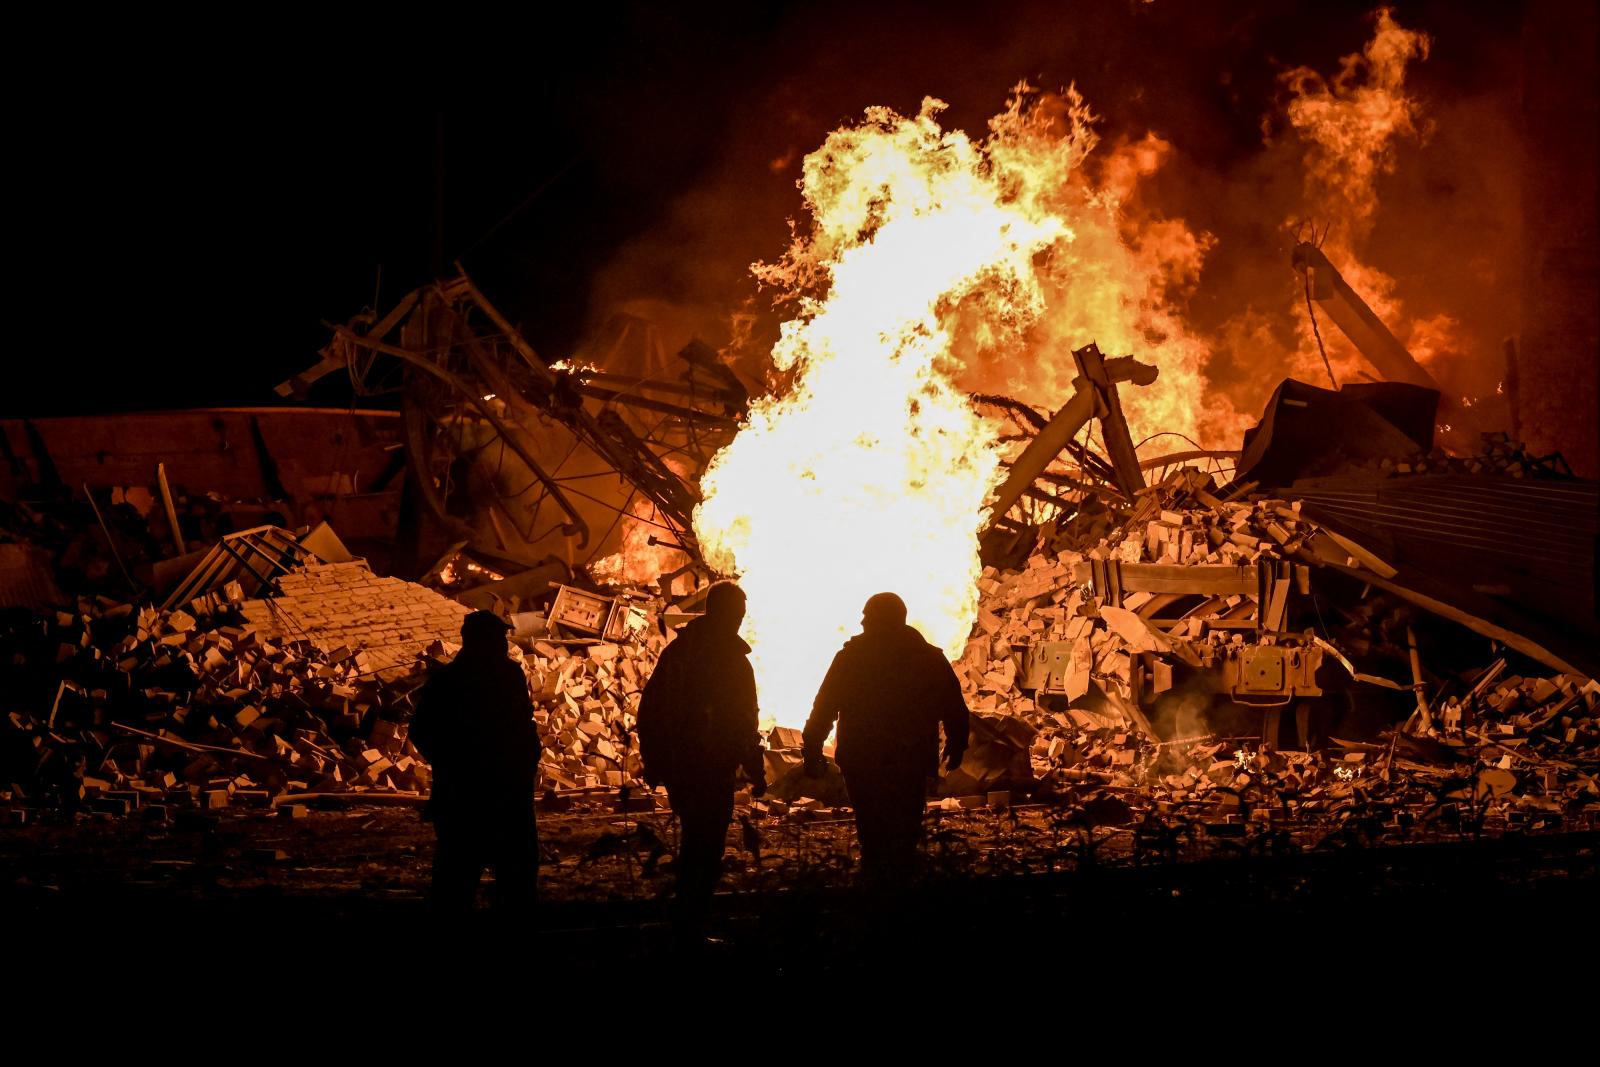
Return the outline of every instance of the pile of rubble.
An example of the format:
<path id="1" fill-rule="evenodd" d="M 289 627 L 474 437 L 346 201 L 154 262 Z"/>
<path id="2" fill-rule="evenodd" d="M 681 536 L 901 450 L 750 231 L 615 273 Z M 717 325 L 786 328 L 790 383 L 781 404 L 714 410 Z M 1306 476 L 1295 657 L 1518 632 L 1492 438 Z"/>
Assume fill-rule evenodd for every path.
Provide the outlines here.
<path id="1" fill-rule="evenodd" d="M 1070 548 L 1048 526 L 1023 568 L 983 571 L 978 621 L 956 671 L 977 719 L 1005 715 L 1029 727 L 1030 788 L 1043 795 L 1112 790 L 1133 804 L 1122 815 L 1198 813 L 1231 820 L 1340 810 L 1386 798 L 1456 815 L 1459 802 L 1514 821 L 1533 813 L 1591 818 L 1600 808 L 1600 685 L 1577 675 L 1503 677 L 1508 660 L 1503 656 L 1429 698 L 1411 646 L 1414 677 L 1402 683 L 1358 670 L 1351 662 L 1374 649 L 1359 624 L 1340 632 L 1289 629 L 1289 593 L 1307 594 L 1313 571 L 1322 560 L 1357 565 L 1359 549 L 1303 517 L 1299 503 L 1259 496 L 1223 501 L 1207 476 L 1185 469 L 1143 493 L 1129 520 L 1093 547 Z M 1319 699 L 1318 668 L 1416 705 L 1409 718 L 1372 738 L 1281 751 L 1276 743 L 1279 707 Z M 1197 709 L 1220 688 L 1245 701 L 1256 669 L 1278 677 L 1261 688 L 1279 694 L 1239 736 L 1220 736 Z M 955 788 L 1016 787 L 1022 783 L 981 762 L 963 767 Z M 1344 616 L 1378 629 L 1357 603 Z M 1197 693 L 1175 690 L 1175 677 Z"/>
<path id="2" fill-rule="evenodd" d="M 1493 475 L 1518 478 L 1571 475 L 1571 469 L 1559 452 L 1539 457 L 1528 451 L 1524 442 L 1514 441 L 1508 433 L 1501 431 L 1480 434 L 1481 446 L 1477 455 L 1457 456 L 1437 447 L 1425 453 L 1420 452 L 1402 459 L 1382 461 L 1379 465 L 1386 474 L 1444 474 Z"/>
<path id="3" fill-rule="evenodd" d="M 964 808 L 1027 795 L 1058 800 L 1117 797 L 1114 819 L 1201 817 L 1227 825 L 1385 802 L 1559 819 L 1600 811 L 1600 686 L 1570 673 L 1539 674 L 1528 659 L 1497 647 L 1488 663 L 1420 666 L 1412 619 L 1363 587 L 1361 575 L 1385 570 L 1363 547 L 1308 518 L 1301 500 L 1217 483 L 1188 466 L 1133 494 L 1093 494 L 1034 532 L 1027 557 L 982 571 L 977 623 L 955 668 L 974 718 L 966 762 L 942 781 L 942 805 Z M 0 804 L 17 820 L 43 809 L 163 816 L 176 807 L 277 806 L 295 814 L 320 797 L 421 804 L 431 775 L 406 736 L 415 693 L 430 666 L 453 656 L 465 604 L 413 583 L 376 574 L 327 532 L 300 535 L 263 527 L 225 536 L 159 609 L 88 595 L 54 614 L 18 607 L 0 629 L 0 673 L 8 698 L 0 728 Z M 517 612 L 513 652 L 527 675 L 545 748 L 538 788 L 560 805 L 575 796 L 651 809 L 662 800 L 643 787 L 633 728 L 642 691 L 675 621 L 660 590 L 621 590 L 611 598 L 553 582 L 536 567 L 516 605 L 547 604 L 540 612 Z M 839 778 L 804 779 L 799 731 L 778 727 L 767 734 L 769 795 L 752 814 L 813 819 L 849 803 Z M 1542 478 L 1551 468 L 1499 434 L 1470 460 L 1429 453 L 1372 465 L 1363 478 L 1442 473 Z M 1342 739 L 1313 722 L 1330 693 L 1376 692 L 1386 721 Z M 21 509 L 10 517 L 41 537 L 48 515 Z M 43 564 L 14 551 L 17 584 Z M 1279 745 L 1292 718 L 1300 744 Z M 1219 703 L 1233 709 L 1231 723 L 1210 716 Z M 270 582 L 253 568 L 269 560 Z"/>
<path id="4" fill-rule="evenodd" d="M 11 698 L 4 730 L 4 799 L 16 821 L 38 806 L 164 817 L 172 807 L 292 804 L 296 796 L 346 792 L 419 793 L 429 786 L 428 770 L 404 739 L 412 688 L 410 672 L 381 671 L 374 666 L 408 655 L 420 665 L 424 648 L 459 629 L 460 606 L 420 589 L 435 602 L 425 624 L 403 643 L 375 630 L 358 643 L 328 642 L 327 631 L 301 629 L 258 601 L 245 600 L 235 582 L 168 612 L 97 598 L 79 598 L 74 610 L 14 621 L 4 634 Z M 311 565 L 283 580 L 324 582 L 323 600 L 344 601 L 352 618 L 363 611 L 362 598 L 390 600 L 397 592 L 361 564 Z"/>
<path id="5" fill-rule="evenodd" d="M 268 598 L 246 599 L 235 581 L 168 611 L 82 596 L 71 611 L 18 613 L 1 637 L 10 706 L 0 730 L 0 802 L 17 822 L 42 809 L 167 817 L 174 807 L 275 806 L 298 815 L 308 803 L 334 796 L 388 803 L 421 800 L 430 787 L 430 770 L 406 738 L 414 697 L 430 666 L 454 656 L 466 607 L 419 585 L 375 574 L 360 560 L 340 563 L 309 562 L 275 579 Z M 616 611 L 611 640 L 599 636 L 522 638 L 511 648 L 528 677 L 546 750 L 538 772 L 541 791 L 563 792 L 637 787 L 640 763 L 630 739 L 640 694 L 664 642 L 651 613 L 633 605 Z M 564 599 L 611 607 L 608 599 L 564 588 Z"/>
<path id="6" fill-rule="evenodd" d="M 545 747 L 540 766 L 540 788 L 558 790 L 637 787 L 642 764 L 632 738 L 641 691 L 666 640 L 651 629 L 631 640 L 564 646 L 539 639 L 523 662 L 533 688 L 537 720 Z"/>

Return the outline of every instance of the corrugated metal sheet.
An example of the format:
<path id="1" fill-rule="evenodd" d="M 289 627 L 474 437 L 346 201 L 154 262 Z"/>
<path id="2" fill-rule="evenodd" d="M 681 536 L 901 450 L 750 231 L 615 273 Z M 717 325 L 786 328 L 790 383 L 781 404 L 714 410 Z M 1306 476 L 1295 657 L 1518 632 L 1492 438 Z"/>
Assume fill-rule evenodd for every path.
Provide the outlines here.
<path id="1" fill-rule="evenodd" d="M 49 551 L 32 545 L 19 543 L 2 543 L 0 547 L 0 607 L 17 607 L 40 608 L 56 605 L 66 600 L 55 584 L 52 556 Z"/>
<path id="2" fill-rule="evenodd" d="M 1408 555 L 1441 550 L 1467 552 L 1482 560 L 1527 574 L 1570 583 L 1575 569 L 1592 576 L 1599 501 L 1595 482 L 1455 476 L 1410 476 L 1342 487 L 1293 488 L 1290 494 L 1311 506 L 1311 516 L 1384 532 Z"/>
<path id="3" fill-rule="evenodd" d="M 1297 484 L 1283 495 L 1300 500 L 1306 516 L 1351 539 L 1397 569 L 1394 583 L 1526 636 L 1592 671 L 1600 661 L 1600 629 L 1596 620 L 1595 557 L 1600 531 L 1600 496 L 1596 482 L 1457 475 L 1422 475 L 1380 479 L 1321 480 L 1313 484 Z"/>

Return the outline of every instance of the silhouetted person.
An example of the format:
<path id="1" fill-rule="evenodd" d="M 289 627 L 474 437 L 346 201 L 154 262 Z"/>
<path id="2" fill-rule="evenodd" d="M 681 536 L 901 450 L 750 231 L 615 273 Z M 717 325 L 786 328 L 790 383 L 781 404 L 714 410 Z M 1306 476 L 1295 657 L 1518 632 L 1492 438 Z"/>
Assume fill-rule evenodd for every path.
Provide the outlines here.
<path id="1" fill-rule="evenodd" d="M 804 732 L 805 774 L 815 777 L 825 773 L 822 746 L 837 722 L 836 757 L 856 813 L 863 881 L 877 885 L 902 883 L 913 871 L 922 827 L 927 777 L 937 774 L 939 761 L 939 727 L 944 725 L 946 765 L 952 769 L 959 765 L 968 743 L 968 714 L 957 677 L 943 653 L 906 624 L 906 605 L 893 593 L 879 593 L 868 600 L 863 611 L 861 634 L 849 640 L 835 657 L 819 689 Z"/>
<path id="2" fill-rule="evenodd" d="M 636 723 L 645 782 L 666 785 L 672 809 L 682 822 L 682 840 L 676 868 L 680 934 L 694 939 L 702 936 L 721 869 L 727 831 L 732 819 L 737 769 L 743 767 L 758 797 L 766 788 L 754 675 L 747 658 L 750 648 L 737 634 L 745 612 L 745 594 L 732 582 L 718 582 L 708 591 L 705 615 L 688 623 L 663 651 L 642 695 Z"/>
<path id="3" fill-rule="evenodd" d="M 452 662 L 434 670 L 420 691 L 409 734 L 411 742 L 433 767 L 433 788 L 428 810 L 438 835 L 432 882 L 432 900 L 445 913 L 471 910 L 484 867 L 491 867 L 495 878 L 490 900 L 498 908 L 525 908 L 533 904 L 537 886 L 538 849 L 534 805 L 537 768 L 541 750 L 526 678 L 520 666 L 507 655 L 508 623 L 489 611 L 474 611 L 462 620 L 462 648 Z"/>

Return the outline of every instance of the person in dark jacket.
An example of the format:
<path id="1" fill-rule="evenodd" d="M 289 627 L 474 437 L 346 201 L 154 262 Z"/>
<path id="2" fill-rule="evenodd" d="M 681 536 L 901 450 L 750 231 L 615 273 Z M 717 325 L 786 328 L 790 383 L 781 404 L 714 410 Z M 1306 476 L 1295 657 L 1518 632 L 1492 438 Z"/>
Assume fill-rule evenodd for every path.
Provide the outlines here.
<path id="1" fill-rule="evenodd" d="M 645 687 L 637 715 L 637 732 L 646 783 L 666 785 L 670 803 L 681 822 L 681 845 L 676 867 L 680 932 L 698 938 L 709 915 L 711 899 L 720 875 L 727 831 L 732 819 L 737 770 L 742 766 L 758 797 L 766 788 L 754 674 L 746 657 L 751 649 L 737 634 L 745 612 L 745 593 L 732 582 L 718 582 L 708 591 L 705 614 L 687 624 L 663 651 Z"/>
<path id="2" fill-rule="evenodd" d="M 452 662 L 434 670 L 419 692 L 408 738 L 433 768 L 433 788 L 428 809 L 438 835 L 432 882 L 432 901 L 445 913 L 471 910 L 485 866 L 493 869 L 492 905 L 509 910 L 531 907 L 536 897 L 538 850 L 534 805 L 537 769 L 541 748 L 527 681 L 521 666 L 507 656 L 507 623 L 492 612 L 479 610 L 466 615 L 461 627 L 462 648 Z"/>
<path id="3" fill-rule="evenodd" d="M 968 713 L 957 677 L 943 653 L 906 624 L 906 605 L 894 593 L 880 593 L 870 598 L 864 607 L 861 634 L 849 640 L 835 657 L 817 693 L 803 736 L 806 775 L 816 777 L 826 772 L 822 746 L 837 722 L 836 759 L 855 809 L 864 882 L 889 885 L 904 881 L 913 870 L 925 804 L 926 778 L 938 773 L 940 726 L 944 729 L 946 766 L 953 770 L 962 760 L 968 741 Z"/>

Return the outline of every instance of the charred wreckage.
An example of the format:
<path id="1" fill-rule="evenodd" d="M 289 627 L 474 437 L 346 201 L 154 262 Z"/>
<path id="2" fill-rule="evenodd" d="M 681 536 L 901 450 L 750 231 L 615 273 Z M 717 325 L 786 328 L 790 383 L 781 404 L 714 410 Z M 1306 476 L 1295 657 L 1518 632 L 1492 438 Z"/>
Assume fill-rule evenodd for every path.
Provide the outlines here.
<path id="1" fill-rule="evenodd" d="M 155 470 L 83 444 L 72 427 L 17 420 L 3 426 L 11 478 L 4 507 L 5 711 L 0 809 L 12 825 L 88 817 L 164 821 L 240 809 L 304 818 L 323 806 L 421 804 L 430 771 L 405 736 L 413 695 L 427 667 L 453 655 L 461 615 L 486 606 L 510 620 L 546 742 L 539 774 L 546 809 L 633 818 L 613 857 L 658 859 L 670 820 L 663 798 L 640 783 L 633 714 L 655 658 L 714 577 L 693 534 L 698 475 L 746 416 L 752 389 L 698 342 L 666 359 L 645 323 L 617 319 L 593 347 L 557 363 L 541 358 L 462 270 L 376 314 L 336 327 L 320 362 L 280 388 L 294 396 L 327 374 L 347 374 L 359 395 L 396 395 L 400 411 L 174 413 L 194 425 L 171 433 L 154 417 L 129 425 L 171 452 Z M 1442 394 L 1315 247 L 1295 251 L 1310 294 L 1386 379 L 1327 389 L 1286 379 L 1236 452 L 1191 451 L 1140 459 L 1118 393 L 1150 385 L 1157 369 L 1088 344 L 1073 353 L 1076 395 L 1052 416 L 1006 396 L 973 397 L 1020 445 L 994 492 L 984 531 L 977 620 L 956 668 L 974 717 L 971 747 L 928 808 L 951 823 L 997 809 L 1142 855 L 1173 851 L 1176 831 L 1275 847 L 1514 829 L 1591 830 L 1600 805 L 1600 638 L 1595 619 L 1596 485 L 1502 434 L 1485 436 L 1475 454 L 1448 454 L 1434 445 Z M 744 801 L 746 834 L 764 826 L 843 834 L 843 786 L 802 775 L 799 731 L 777 725 L 767 734 L 768 797 Z M 1098 422 L 1103 452 L 1078 442 L 1089 422 Z M 1039 863 L 1070 863 L 1038 843 Z"/>

